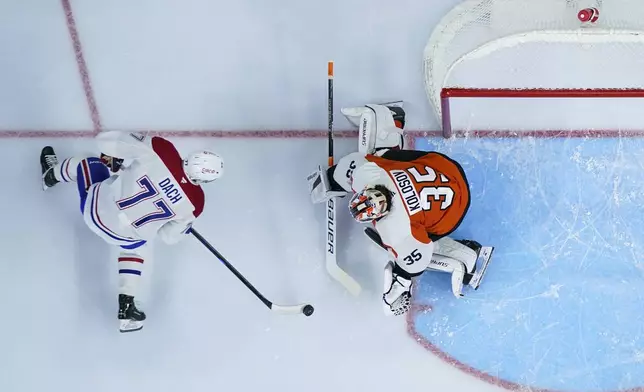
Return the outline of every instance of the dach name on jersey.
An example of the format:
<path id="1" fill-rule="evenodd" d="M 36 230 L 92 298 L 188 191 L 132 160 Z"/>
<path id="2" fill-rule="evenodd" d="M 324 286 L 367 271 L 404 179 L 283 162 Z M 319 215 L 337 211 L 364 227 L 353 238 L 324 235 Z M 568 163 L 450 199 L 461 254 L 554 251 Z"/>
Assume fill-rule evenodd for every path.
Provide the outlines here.
<path id="1" fill-rule="evenodd" d="M 174 186 L 169 178 L 166 178 L 158 183 L 159 187 L 163 190 L 167 198 L 174 204 L 178 203 L 183 198 L 181 194 L 178 189 L 174 187 Z"/>

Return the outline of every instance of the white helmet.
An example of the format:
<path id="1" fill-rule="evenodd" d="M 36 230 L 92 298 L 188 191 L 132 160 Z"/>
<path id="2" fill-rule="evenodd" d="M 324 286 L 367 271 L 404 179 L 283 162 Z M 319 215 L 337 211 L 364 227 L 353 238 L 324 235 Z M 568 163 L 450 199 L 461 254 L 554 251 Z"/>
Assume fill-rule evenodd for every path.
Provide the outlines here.
<path id="1" fill-rule="evenodd" d="M 192 153 L 186 158 L 183 161 L 184 172 L 190 181 L 194 184 L 208 183 L 222 177 L 224 170 L 224 163 L 222 158 L 218 155 L 209 151 L 198 151 Z"/>

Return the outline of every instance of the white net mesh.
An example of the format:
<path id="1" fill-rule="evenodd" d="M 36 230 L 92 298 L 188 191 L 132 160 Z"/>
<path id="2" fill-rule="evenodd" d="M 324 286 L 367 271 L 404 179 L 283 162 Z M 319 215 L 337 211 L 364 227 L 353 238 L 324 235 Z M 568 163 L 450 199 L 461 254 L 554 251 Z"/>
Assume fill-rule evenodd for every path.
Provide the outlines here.
<path id="1" fill-rule="evenodd" d="M 558 89 L 563 88 L 644 88 L 644 0 L 467 0 L 451 10 L 433 31 L 424 53 L 425 80 L 428 97 L 438 116 L 441 120 L 441 90 L 447 87 L 517 89 L 534 88 Z M 599 10 L 599 20 L 593 24 L 580 22 L 577 16 L 580 9 L 595 7 Z"/>
<path id="2" fill-rule="evenodd" d="M 561 136 L 570 135 L 570 132 L 600 131 L 605 135 L 619 135 L 619 131 L 641 131 L 644 127 L 644 98 L 512 98 L 459 98 L 450 100 L 450 113 L 449 136 L 454 132 L 465 136 L 480 131 L 500 131 L 497 135 L 503 135 L 510 131 L 514 131 L 518 134 L 531 135 L 530 131 L 559 131 Z"/>

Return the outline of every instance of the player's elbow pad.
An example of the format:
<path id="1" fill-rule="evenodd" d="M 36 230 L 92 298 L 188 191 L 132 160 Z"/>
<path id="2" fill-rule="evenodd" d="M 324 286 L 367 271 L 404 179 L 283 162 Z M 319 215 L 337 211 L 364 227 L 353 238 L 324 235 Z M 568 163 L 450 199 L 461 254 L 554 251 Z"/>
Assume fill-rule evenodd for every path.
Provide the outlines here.
<path id="1" fill-rule="evenodd" d="M 175 244 L 183 240 L 190 231 L 192 224 L 191 222 L 187 224 L 182 224 L 175 221 L 172 221 L 167 223 L 160 228 L 158 233 L 163 242 L 170 245 Z"/>

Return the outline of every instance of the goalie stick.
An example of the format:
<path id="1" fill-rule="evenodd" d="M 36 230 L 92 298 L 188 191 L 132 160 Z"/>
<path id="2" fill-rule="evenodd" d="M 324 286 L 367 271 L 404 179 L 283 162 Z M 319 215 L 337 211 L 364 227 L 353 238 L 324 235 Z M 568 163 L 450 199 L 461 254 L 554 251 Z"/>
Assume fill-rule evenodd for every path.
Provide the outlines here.
<path id="1" fill-rule="evenodd" d="M 276 313 L 285 314 L 303 314 L 306 316 L 310 316 L 313 314 L 314 310 L 313 306 L 309 304 L 287 305 L 281 305 L 275 304 L 269 300 L 261 293 L 238 271 L 200 234 L 194 229 L 194 228 L 190 229 L 190 233 L 199 241 L 219 259 L 234 275 L 270 309 Z"/>
<path id="2" fill-rule="evenodd" d="M 326 237 L 326 260 L 325 262 L 327 273 L 337 281 L 341 283 L 352 295 L 357 296 L 361 293 L 361 287 L 358 282 L 338 266 L 336 253 L 337 249 L 336 210 L 336 202 L 335 198 L 330 198 L 326 205 L 325 233 Z M 333 139 L 333 94 L 334 62 L 329 60 L 328 65 L 328 167 L 334 166 Z"/>

